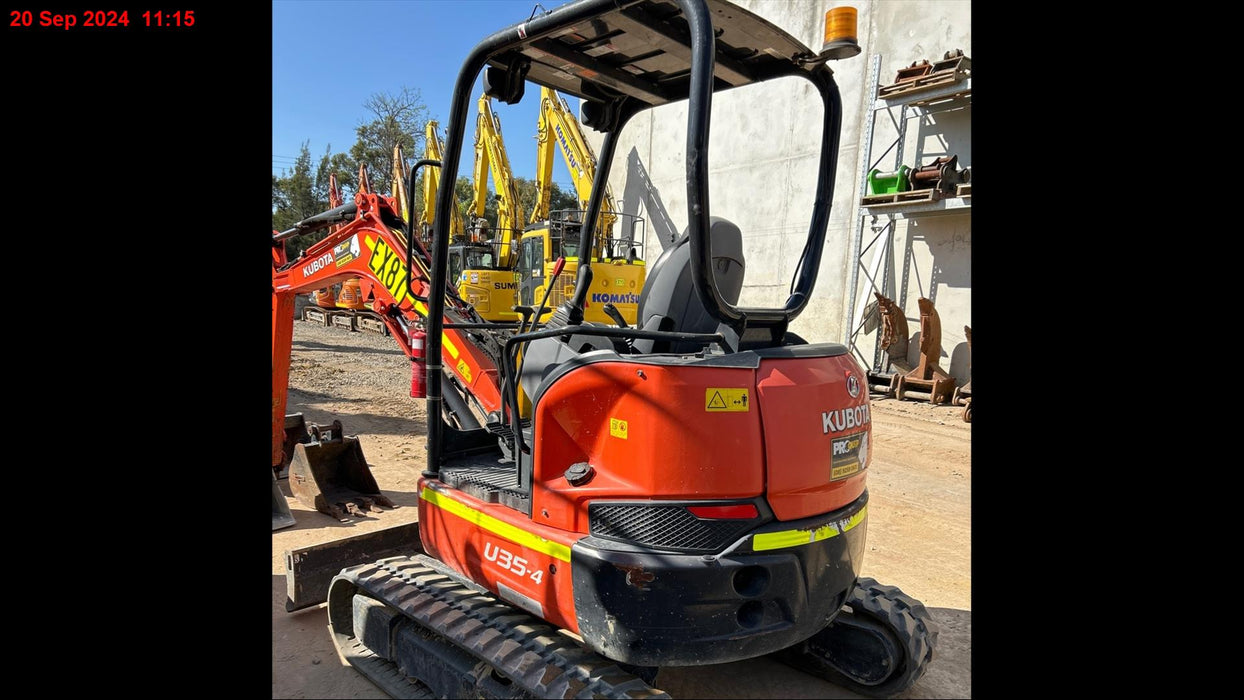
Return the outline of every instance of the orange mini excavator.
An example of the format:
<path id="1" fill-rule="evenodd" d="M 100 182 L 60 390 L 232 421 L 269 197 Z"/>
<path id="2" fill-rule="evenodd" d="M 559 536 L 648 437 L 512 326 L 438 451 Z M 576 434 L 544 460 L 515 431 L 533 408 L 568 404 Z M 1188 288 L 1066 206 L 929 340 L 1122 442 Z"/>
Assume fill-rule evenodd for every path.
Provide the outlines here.
<path id="1" fill-rule="evenodd" d="M 581 98 L 583 123 L 605 134 L 588 209 L 578 230 L 580 253 L 574 289 L 540 331 L 482 323 L 454 296 L 447 271 L 452 187 L 440 188 L 430 251 L 412 251 L 390 200 L 367 194 L 304 225 L 304 230 L 346 216 L 353 220 L 288 264 L 274 249 L 273 459 L 280 459 L 291 294 L 355 274 L 377 280 L 377 309 L 424 374 L 427 405 L 427 460 L 418 483 L 419 535 L 407 554 L 347 568 L 333 578 L 327 596 L 331 634 L 343 657 L 393 697 L 667 697 L 655 687 L 659 667 L 724 663 L 768 655 L 867 695 L 889 696 L 910 688 L 933 657 L 937 629 L 923 605 L 895 588 L 859 576 L 866 548 L 871 421 L 865 373 L 840 343 L 807 343 L 786 330 L 813 297 L 830 215 L 842 117 L 840 93 L 827 61 L 857 55 L 854 8 L 838 7 L 826 14 L 826 42 L 819 53 L 757 15 L 722 0 L 577 0 L 492 34 L 471 50 L 457 78 L 449 113 L 442 179 L 456 181 L 475 81 L 482 71 L 486 94 L 512 105 L 523 97 L 527 81 Z M 709 208 L 709 118 L 715 92 L 793 77 L 821 104 L 819 166 L 807 237 L 786 302 L 775 309 L 737 306 L 744 276 L 743 230 Z M 673 102 L 685 105 L 687 229 L 648 269 L 635 326 L 584 322 L 584 307 L 592 280 L 596 226 L 620 132 L 637 115 Z M 355 239 L 361 254 L 342 259 Z M 523 316 L 540 319 L 540 305 Z"/>

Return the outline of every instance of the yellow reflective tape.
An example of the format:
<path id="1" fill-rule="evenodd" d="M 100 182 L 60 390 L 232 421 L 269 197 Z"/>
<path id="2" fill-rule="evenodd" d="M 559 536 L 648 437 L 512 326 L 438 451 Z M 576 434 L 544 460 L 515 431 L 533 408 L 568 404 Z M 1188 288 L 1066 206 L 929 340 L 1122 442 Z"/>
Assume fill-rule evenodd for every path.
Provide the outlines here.
<path id="1" fill-rule="evenodd" d="M 428 314 L 428 307 L 421 302 L 416 301 L 414 305 L 417 311 L 422 315 L 426 317 Z"/>
<path id="2" fill-rule="evenodd" d="M 832 522 L 814 530 L 798 529 L 767 533 L 753 534 L 752 551 L 760 551 L 799 546 L 829 539 L 841 533 L 846 533 L 864 520 L 866 516 L 867 506 L 865 506 L 845 521 L 840 521 L 841 525 Z"/>
<path id="3" fill-rule="evenodd" d="M 566 562 L 571 561 L 570 548 L 565 545 L 545 539 L 472 508 L 434 490 L 426 485 L 419 495 L 422 499 L 497 535 L 529 549 L 543 553 Z"/>
<path id="4" fill-rule="evenodd" d="M 806 530 L 789 530 L 777 532 L 757 534 L 753 535 L 753 550 L 758 551 L 790 547 L 811 543 L 812 533 Z"/>
<path id="5" fill-rule="evenodd" d="M 845 533 L 863 521 L 866 515 L 867 506 L 865 506 L 848 520 L 846 524 L 842 526 L 842 532 Z"/>
<path id="6" fill-rule="evenodd" d="M 459 351 L 446 334 L 442 332 L 442 342 L 444 346 L 449 352 L 452 358 L 457 359 L 459 356 Z"/>

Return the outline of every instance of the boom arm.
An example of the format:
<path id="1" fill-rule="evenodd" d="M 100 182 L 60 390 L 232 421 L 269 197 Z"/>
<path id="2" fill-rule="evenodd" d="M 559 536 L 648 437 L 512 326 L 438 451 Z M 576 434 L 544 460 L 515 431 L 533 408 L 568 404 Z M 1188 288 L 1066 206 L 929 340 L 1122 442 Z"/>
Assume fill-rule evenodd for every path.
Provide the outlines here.
<path id="1" fill-rule="evenodd" d="M 410 205 L 405 186 L 405 174 L 406 168 L 404 154 L 400 144 L 394 145 L 391 190 L 399 208 L 402 220 L 408 221 L 410 213 Z"/>
<path id="2" fill-rule="evenodd" d="M 499 119 L 491 112 L 490 97 L 485 93 L 479 98 L 476 135 L 473 191 L 474 216 L 479 217 L 484 215 L 487 189 L 486 181 L 490 168 L 494 185 L 498 194 L 498 218 L 497 225 L 500 243 L 497 254 L 497 268 L 510 268 L 513 261 L 513 239 L 515 231 L 521 231 L 524 219 L 520 202 L 501 134 Z"/>
<path id="3" fill-rule="evenodd" d="M 423 225 L 432 226 L 435 220 L 435 207 L 440 181 L 440 167 L 430 167 L 424 170 L 423 179 Z M 442 161 L 443 145 L 439 136 L 438 123 L 432 119 L 425 126 L 425 159 Z M 464 235 L 464 223 L 459 209 L 455 205 L 451 208 L 450 225 L 450 241 L 455 240 Z"/>
<path id="4" fill-rule="evenodd" d="M 578 121 L 572 114 L 569 107 L 556 91 L 542 86 L 538 127 L 537 202 L 530 223 L 548 220 L 552 188 L 553 142 L 557 143 L 574 184 L 580 210 L 587 211 L 597 166 L 595 155 L 585 139 Z M 606 185 L 605 198 L 600 217 L 596 250 L 600 256 L 605 254 L 607 242 L 615 220 L 616 209 L 610 188 Z"/>
<path id="5" fill-rule="evenodd" d="M 395 205 L 390 198 L 361 192 L 355 196 L 356 217 L 307 249 L 298 260 L 286 262 L 283 239 L 274 239 L 273 258 L 273 465 L 281 462 L 294 303 L 294 296 L 355 277 L 373 281 L 376 300 L 373 307 L 381 315 L 393 338 L 410 357 L 409 329 L 429 314 L 426 297 L 431 289 L 426 250 L 415 254 L 412 287 L 418 298 L 413 298 L 407 293 L 406 240 L 400 229 L 385 224 L 386 219 L 396 225 Z M 484 415 L 501 411 L 500 378 L 495 361 L 467 331 L 451 328 L 442 330 L 441 359 L 445 369 Z M 477 314 L 454 296 L 446 293 L 444 317 L 448 323 L 480 322 Z"/>

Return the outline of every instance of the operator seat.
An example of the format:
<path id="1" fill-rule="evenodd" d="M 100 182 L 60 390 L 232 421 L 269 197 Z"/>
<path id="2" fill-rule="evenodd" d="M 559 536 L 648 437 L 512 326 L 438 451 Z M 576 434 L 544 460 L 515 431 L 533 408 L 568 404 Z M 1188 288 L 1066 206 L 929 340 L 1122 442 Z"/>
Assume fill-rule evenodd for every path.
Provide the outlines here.
<path id="1" fill-rule="evenodd" d="M 642 328 L 652 330 L 716 333 L 719 325 L 707 312 L 696 295 L 691 276 L 689 235 L 685 230 L 672 247 L 665 251 L 650 268 L 638 302 L 638 320 Z M 520 381 L 527 396 L 536 397 L 544 381 L 559 367 L 594 351 L 615 352 L 616 346 L 610 339 L 598 336 L 574 335 L 566 339 L 548 338 L 531 341 L 525 348 Z M 712 243 L 715 277 L 720 294 L 732 304 L 736 304 L 741 290 L 745 269 L 741 232 L 737 226 L 722 218 L 710 216 L 710 236 Z M 635 339 L 632 346 L 635 352 L 648 353 L 653 352 L 692 353 L 699 351 L 703 344 Z"/>
<path id="2" fill-rule="evenodd" d="M 685 230 L 672 247 L 666 250 L 650 268 L 638 302 L 638 325 L 642 329 L 698 333 L 716 333 L 719 322 L 709 314 L 696 293 L 691 275 L 689 232 Z M 743 282 L 745 267 L 740 229 L 729 220 L 710 216 L 709 233 L 713 258 L 714 275 L 720 295 L 731 304 L 737 304 Z M 702 347 L 700 343 L 643 339 L 633 341 L 635 352 L 696 352 Z"/>

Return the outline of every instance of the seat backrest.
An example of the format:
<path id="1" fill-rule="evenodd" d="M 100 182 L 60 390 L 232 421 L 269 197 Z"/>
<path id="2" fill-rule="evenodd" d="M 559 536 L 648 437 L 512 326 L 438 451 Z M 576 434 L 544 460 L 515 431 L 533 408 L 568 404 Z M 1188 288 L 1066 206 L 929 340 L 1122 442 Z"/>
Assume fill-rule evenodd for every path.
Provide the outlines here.
<path id="1" fill-rule="evenodd" d="M 695 291 L 691 273 L 689 235 L 685 229 L 673 246 L 666 250 L 650 268 L 638 302 L 638 323 L 642 329 L 699 333 L 717 332 L 718 323 L 707 311 Z M 710 234 L 715 279 L 721 296 L 731 304 L 736 304 L 742 287 L 745 269 L 741 232 L 734 223 L 719 217 L 710 217 Z M 695 352 L 700 344 L 645 340 L 636 340 L 633 345 L 638 352 Z"/>

